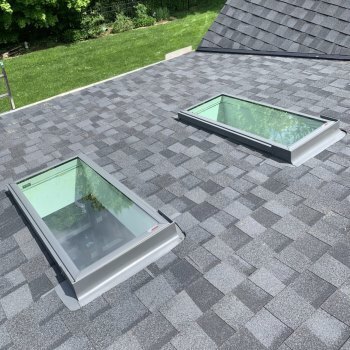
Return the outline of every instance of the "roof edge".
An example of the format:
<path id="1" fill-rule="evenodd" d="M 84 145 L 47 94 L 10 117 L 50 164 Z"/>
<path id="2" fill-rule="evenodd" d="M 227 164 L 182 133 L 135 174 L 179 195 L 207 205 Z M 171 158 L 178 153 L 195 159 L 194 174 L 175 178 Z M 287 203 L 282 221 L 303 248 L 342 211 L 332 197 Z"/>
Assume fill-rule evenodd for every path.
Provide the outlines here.
<path id="1" fill-rule="evenodd" d="M 329 60 L 346 61 L 350 61 L 350 55 L 323 54 L 307 53 L 292 52 L 282 51 L 261 51 L 242 49 L 235 49 L 219 48 L 221 47 L 216 48 L 212 48 L 199 46 L 196 51 L 198 52 L 217 53 L 233 54 L 250 55 L 269 56 L 282 57 L 299 58 L 320 59 Z"/>
<path id="2" fill-rule="evenodd" d="M 184 54 L 180 56 L 168 59 L 163 59 L 159 61 L 140 67 L 133 69 L 133 70 L 118 74 L 95 82 L 66 91 L 38 101 L 30 103 L 26 105 L 19 107 L 15 109 L 3 112 L 0 112 L 0 118 L 19 111 L 41 104 L 48 102 L 57 98 L 63 97 L 63 96 L 78 92 L 113 80 L 121 78 L 127 75 L 132 74 L 145 69 L 150 68 L 156 65 L 164 63 L 194 52 L 196 51 L 191 51 Z"/>

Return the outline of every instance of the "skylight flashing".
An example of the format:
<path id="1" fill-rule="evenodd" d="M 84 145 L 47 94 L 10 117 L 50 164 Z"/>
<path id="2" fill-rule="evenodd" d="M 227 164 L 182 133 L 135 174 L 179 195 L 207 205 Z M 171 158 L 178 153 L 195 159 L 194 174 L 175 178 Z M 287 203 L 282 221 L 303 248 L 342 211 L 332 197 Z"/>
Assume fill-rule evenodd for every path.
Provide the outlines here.
<path id="1" fill-rule="evenodd" d="M 184 235 L 175 223 L 167 219 L 109 174 L 84 155 L 79 155 L 14 183 L 9 185 L 9 190 L 34 229 L 66 276 L 69 283 L 63 288 L 59 286 L 59 293 L 68 306 L 75 309 L 89 302 L 104 292 L 128 278 L 171 250 L 184 239 Z M 71 294 L 75 295 L 76 303 L 72 302 Z"/>
<path id="2" fill-rule="evenodd" d="M 327 117 L 317 117 L 295 112 L 244 98 L 223 94 L 221 94 L 177 113 L 179 119 L 232 139 L 233 141 L 242 143 L 273 155 L 296 166 L 300 165 L 344 137 L 345 132 L 341 131 L 339 120 Z"/>

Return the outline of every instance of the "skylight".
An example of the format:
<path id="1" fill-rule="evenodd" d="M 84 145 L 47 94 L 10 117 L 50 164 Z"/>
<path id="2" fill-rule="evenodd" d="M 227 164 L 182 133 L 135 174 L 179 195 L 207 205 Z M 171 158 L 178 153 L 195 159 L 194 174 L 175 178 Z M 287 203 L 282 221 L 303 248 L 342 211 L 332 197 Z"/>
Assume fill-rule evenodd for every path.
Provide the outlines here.
<path id="1" fill-rule="evenodd" d="M 339 122 L 335 119 L 323 117 L 319 118 L 299 113 L 298 114 L 272 106 L 228 95 L 222 94 L 179 113 L 179 119 L 193 124 L 225 136 L 239 142 L 249 145 L 278 157 L 295 165 L 299 165 L 322 151 L 342 138 L 346 134 L 339 129 Z"/>
<path id="2" fill-rule="evenodd" d="M 168 252 L 184 239 L 184 235 L 175 224 L 166 219 L 133 193 L 85 156 L 81 155 L 9 186 L 11 192 L 48 249 L 64 272 L 73 288 L 80 305 L 84 305 L 105 291 L 126 279 L 163 255 Z"/>

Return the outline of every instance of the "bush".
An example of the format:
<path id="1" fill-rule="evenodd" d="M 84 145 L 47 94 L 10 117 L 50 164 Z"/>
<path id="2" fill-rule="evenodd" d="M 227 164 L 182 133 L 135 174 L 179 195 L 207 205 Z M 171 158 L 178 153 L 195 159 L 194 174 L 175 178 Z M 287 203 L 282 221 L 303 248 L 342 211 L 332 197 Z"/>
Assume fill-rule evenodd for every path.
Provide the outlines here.
<path id="1" fill-rule="evenodd" d="M 209 0 L 191 0 L 187 1 L 183 0 L 143 0 L 142 2 L 146 4 L 146 6 L 147 6 L 153 10 L 158 8 L 160 7 L 164 7 L 168 8 L 171 13 L 173 12 L 182 11 L 188 11 L 192 6 L 201 4 L 202 3 L 214 3 L 217 1 Z M 112 1 L 114 0 L 109 0 Z"/>
<path id="2" fill-rule="evenodd" d="M 0 45 L 5 44 L 11 44 L 19 41 L 19 33 L 12 32 L 0 30 Z M 1 24 L 0 26 L 1 28 Z"/>
<path id="3" fill-rule="evenodd" d="M 104 17 L 107 23 L 113 23 L 116 19 L 116 15 L 122 13 L 126 14 L 125 13 L 126 5 L 126 3 L 120 1 L 112 0 L 98 0 L 94 5 L 93 7 L 94 11 L 95 11 L 100 14 Z"/>
<path id="4" fill-rule="evenodd" d="M 84 39 L 95 38 L 101 35 L 106 29 L 106 28 L 104 24 L 105 21 L 103 16 L 94 12 L 92 12 L 88 14 L 84 14 L 84 15 L 81 22 L 81 31 L 83 35 Z"/>
<path id="5" fill-rule="evenodd" d="M 151 26 L 155 24 L 156 21 L 155 18 L 154 18 L 150 16 L 146 16 L 148 17 L 141 18 L 137 18 L 133 19 L 133 23 L 135 28 Z"/>
<path id="6" fill-rule="evenodd" d="M 20 0 L 0 0 L 0 44 L 11 43 L 20 40 L 26 40 L 31 39 L 34 34 L 47 33 L 51 31 L 61 31 L 79 23 L 79 14 L 87 8 L 90 4 L 90 0 L 52 0 L 48 1 L 38 0 L 34 1 Z"/>
<path id="7" fill-rule="evenodd" d="M 154 12 L 153 17 L 155 17 L 157 21 L 166 20 L 170 18 L 170 13 L 167 7 L 158 7 Z"/>
<path id="8" fill-rule="evenodd" d="M 121 13 L 116 15 L 116 20 L 113 25 L 112 32 L 114 33 L 118 33 L 128 31 L 133 29 L 134 27 L 134 25 L 133 20 Z"/>
<path id="9" fill-rule="evenodd" d="M 135 17 L 133 21 L 135 28 L 151 26 L 155 24 L 156 20 L 152 17 L 148 15 L 148 11 L 147 7 L 143 4 L 139 3 L 134 7 L 135 13 Z"/>
<path id="10" fill-rule="evenodd" d="M 84 37 L 82 31 L 79 29 L 67 29 L 62 33 L 61 40 L 65 43 L 72 43 L 78 41 L 84 40 Z"/>
<path id="11" fill-rule="evenodd" d="M 93 12 L 89 14 L 84 14 L 81 21 L 79 28 L 74 28 L 65 30 L 61 36 L 61 41 L 68 43 L 99 37 L 106 29 L 104 22 L 104 17 Z"/>
<path id="12" fill-rule="evenodd" d="M 147 6 L 141 3 L 139 3 L 135 6 L 134 7 L 135 13 L 135 17 L 138 18 L 144 18 L 148 17 L 148 11 Z"/>

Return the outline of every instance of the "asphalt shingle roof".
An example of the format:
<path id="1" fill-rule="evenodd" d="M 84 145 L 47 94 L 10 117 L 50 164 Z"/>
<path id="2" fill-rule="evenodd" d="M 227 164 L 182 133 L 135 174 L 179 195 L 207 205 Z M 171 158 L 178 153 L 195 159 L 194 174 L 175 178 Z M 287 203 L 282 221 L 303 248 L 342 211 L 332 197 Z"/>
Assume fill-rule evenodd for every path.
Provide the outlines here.
<path id="1" fill-rule="evenodd" d="M 216 54 L 193 53 L 68 95 L 4 115 L 0 119 L 0 349 L 164 349 L 294 350 L 350 349 L 350 204 L 350 136 L 345 138 L 300 167 L 292 167 L 249 148 L 175 120 L 178 111 L 219 93 L 225 92 L 316 115 L 323 114 L 341 119 L 343 128 L 350 130 L 349 115 L 350 65 L 344 62 Z M 72 312 L 65 307 L 52 288 L 64 278 L 5 191 L 6 184 L 82 151 L 155 207 L 160 209 L 180 224 L 187 233 L 185 241 L 160 260 L 79 310 Z"/>
<path id="2" fill-rule="evenodd" d="M 350 56 L 350 2 L 345 0 L 228 0 L 226 4 L 202 41 L 199 49 L 211 48 L 210 49 L 244 50 L 260 52 L 288 53 L 341 56 Z"/>

